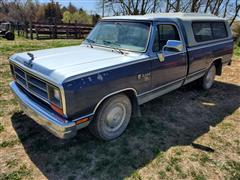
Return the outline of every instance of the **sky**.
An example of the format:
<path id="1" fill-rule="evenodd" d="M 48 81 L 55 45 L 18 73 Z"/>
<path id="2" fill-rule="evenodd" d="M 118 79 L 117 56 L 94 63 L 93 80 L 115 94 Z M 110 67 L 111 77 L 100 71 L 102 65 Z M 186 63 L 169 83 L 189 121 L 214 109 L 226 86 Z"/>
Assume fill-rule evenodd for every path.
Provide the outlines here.
<path id="1" fill-rule="evenodd" d="M 69 2 L 70 2 L 78 8 L 83 8 L 83 9 L 88 11 L 89 13 L 93 12 L 91 13 L 97 13 L 101 14 L 101 9 L 99 7 L 100 0 L 54 0 L 54 2 L 58 2 L 63 6 L 68 6 Z M 41 3 L 46 3 L 52 1 L 50 0 L 37 0 Z"/>

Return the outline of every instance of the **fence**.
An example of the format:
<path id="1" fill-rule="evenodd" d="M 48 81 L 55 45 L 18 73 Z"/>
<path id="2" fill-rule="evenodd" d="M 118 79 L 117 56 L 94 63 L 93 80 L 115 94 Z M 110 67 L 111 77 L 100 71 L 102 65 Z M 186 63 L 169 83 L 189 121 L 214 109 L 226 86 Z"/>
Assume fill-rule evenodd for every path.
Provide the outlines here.
<path id="1" fill-rule="evenodd" d="M 35 23 L 28 23 L 28 25 L 19 25 L 18 23 L 16 29 L 19 36 L 23 36 L 27 38 L 34 39 L 34 38 L 39 39 L 53 39 L 62 38 L 75 39 L 79 39 L 84 37 L 92 30 L 93 26 L 94 25 L 84 24 L 71 23 L 57 24 L 53 24 Z"/>

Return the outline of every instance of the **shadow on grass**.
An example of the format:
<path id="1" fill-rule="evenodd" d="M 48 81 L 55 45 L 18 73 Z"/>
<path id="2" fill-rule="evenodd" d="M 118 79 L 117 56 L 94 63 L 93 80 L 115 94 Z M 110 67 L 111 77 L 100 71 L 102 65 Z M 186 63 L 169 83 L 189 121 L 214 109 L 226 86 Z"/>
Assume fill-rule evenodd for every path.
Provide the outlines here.
<path id="1" fill-rule="evenodd" d="M 74 138 L 69 140 L 61 140 L 53 136 L 22 113 L 15 113 L 12 117 L 12 123 L 27 153 L 32 161 L 48 179 L 121 179 L 131 175 L 136 170 L 144 166 L 157 157 L 159 153 L 177 145 L 189 145 L 198 137 L 208 132 L 210 126 L 214 126 L 221 122 L 225 117 L 233 113 L 240 105 L 240 87 L 235 85 L 220 82 L 216 82 L 213 88 L 208 92 L 199 91 L 193 88 L 189 85 L 145 104 L 141 108 L 143 117 L 132 119 L 127 129 L 123 135 L 114 141 L 108 142 L 103 142 L 93 137 L 89 132 L 87 128 L 79 131 L 78 135 Z"/>

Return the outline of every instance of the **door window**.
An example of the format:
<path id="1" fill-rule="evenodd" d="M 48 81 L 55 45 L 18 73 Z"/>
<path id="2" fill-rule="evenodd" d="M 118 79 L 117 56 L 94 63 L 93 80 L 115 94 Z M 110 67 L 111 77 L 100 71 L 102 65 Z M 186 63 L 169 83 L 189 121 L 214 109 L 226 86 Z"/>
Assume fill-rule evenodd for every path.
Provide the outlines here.
<path id="1" fill-rule="evenodd" d="M 174 25 L 168 24 L 162 24 L 157 26 L 157 33 L 156 33 L 154 42 L 153 47 L 153 51 L 156 52 L 161 51 L 164 45 L 166 45 L 167 41 L 170 40 L 180 40 L 179 34 L 177 29 Z"/>

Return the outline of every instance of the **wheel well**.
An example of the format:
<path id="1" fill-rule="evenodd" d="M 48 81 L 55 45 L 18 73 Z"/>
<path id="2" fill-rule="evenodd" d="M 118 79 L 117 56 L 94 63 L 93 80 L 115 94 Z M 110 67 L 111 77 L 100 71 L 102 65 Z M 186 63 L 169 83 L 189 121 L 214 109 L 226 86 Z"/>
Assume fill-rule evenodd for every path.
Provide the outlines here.
<path id="1" fill-rule="evenodd" d="M 216 70 L 216 75 L 219 75 L 219 77 L 222 73 L 222 59 L 220 58 L 215 60 L 213 61 L 215 62 L 213 62 L 215 66 Z"/>
<path id="2" fill-rule="evenodd" d="M 132 106 L 132 115 L 135 116 L 141 116 L 140 110 L 138 102 L 136 95 L 136 92 L 133 90 L 123 90 L 125 91 L 120 91 L 116 93 L 106 97 L 102 99 L 99 103 L 95 108 L 94 113 L 96 113 L 101 105 L 108 99 L 116 95 L 120 94 L 124 94 L 130 99 Z"/>
<path id="3" fill-rule="evenodd" d="M 129 98 L 132 104 L 132 115 L 135 117 L 141 116 L 140 108 L 139 105 L 135 92 L 132 90 L 129 90 L 122 92 L 127 95 Z"/>

